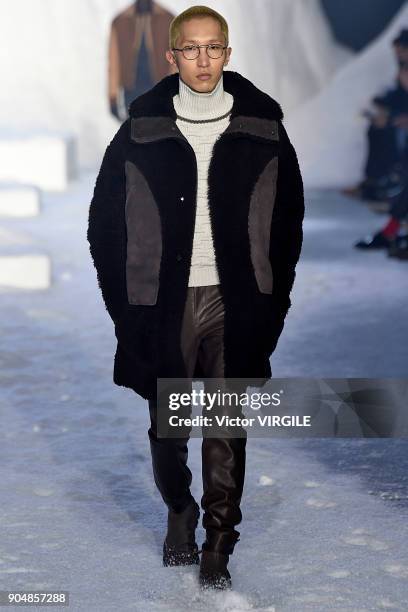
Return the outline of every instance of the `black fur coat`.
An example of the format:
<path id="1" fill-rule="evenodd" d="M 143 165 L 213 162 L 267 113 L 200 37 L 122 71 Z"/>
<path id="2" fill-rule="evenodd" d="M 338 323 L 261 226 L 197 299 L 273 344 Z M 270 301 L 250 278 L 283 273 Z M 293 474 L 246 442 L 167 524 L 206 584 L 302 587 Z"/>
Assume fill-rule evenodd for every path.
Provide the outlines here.
<path id="1" fill-rule="evenodd" d="M 114 323 L 117 342 L 113 379 L 116 384 L 131 388 L 146 399 L 155 396 L 157 377 L 183 378 L 185 374 L 179 339 L 188 284 L 194 232 L 197 180 L 197 166 L 194 151 L 177 126 L 172 98 L 178 92 L 179 74 L 173 74 L 164 78 L 150 90 L 131 102 L 129 117 L 121 126 L 107 148 L 97 179 L 89 211 L 88 240 L 104 302 Z M 208 198 L 215 254 L 225 312 L 224 354 L 226 378 L 267 378 L 271 376 L 269 357 L 276 347 L 290 304 L 290 294 L 301 249 L 304 211 L 303 185 L 296 154 L 282 123 L 283 113 L 278 103 L 237 72 L 226 70 L 224 74 L 224 89 L 234 97 L 230 124 L 215 143 L 208 176 Z M 203 376 L 197 365 L 195 377 Z"/>

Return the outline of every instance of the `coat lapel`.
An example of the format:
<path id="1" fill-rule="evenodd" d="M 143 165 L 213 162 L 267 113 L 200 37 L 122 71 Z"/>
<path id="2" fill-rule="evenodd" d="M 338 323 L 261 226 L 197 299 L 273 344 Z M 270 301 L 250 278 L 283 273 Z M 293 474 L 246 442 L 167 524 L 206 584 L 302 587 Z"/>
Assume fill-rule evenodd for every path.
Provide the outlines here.
<path id="1" fill-rule="evenodd" d="M 223 75 L 224 89 L 233 96 L 234 100 L 229 125 L 220 138 L 232 136 L 246 136 L 259 140 L 277 141 L 279 137 L 278 130 L 278 121 L 282 119 L 283 115 L 280 105 L 239 73 L 232 71 L 224 71 Z M 148 143 L 169 138 L 176 138 L 188 142 L 176 124 L 177 116 L 172 99 L 179 92 L 179 73 L 164 78 L 153 88 L 133 101 L 129 109 L 129 114 L 131 118 L 131 140 L 139 144 Z"/>
<path id="2" fill-rule="evenodd" d="M 170 138 L 176 138 L 187 142 L 187 140 L 172 118 L 164 116 L 156 117 L 140 117 L 131 119 L 131 140 L 138 144 L 150 143 Z M 246 136 L 255 139 L 275 141 L 279 140 L 277 120 L 265 119 L 261 119 L 256 117 L 244 116 L 238 116 L 232 118 L 226 130 L 221 135 L 221 139 L 231 135 L 237 135 Z"/>

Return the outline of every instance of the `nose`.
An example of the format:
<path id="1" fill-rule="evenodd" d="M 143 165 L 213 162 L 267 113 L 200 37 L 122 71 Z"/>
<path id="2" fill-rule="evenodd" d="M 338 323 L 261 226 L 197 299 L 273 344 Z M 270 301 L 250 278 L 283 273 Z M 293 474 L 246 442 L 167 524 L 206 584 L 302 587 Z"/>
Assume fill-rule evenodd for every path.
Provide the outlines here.
<path id="1" fill-rule="evenodd" d="M 207 48 L 203 47 L 199 47 L 199 55 L 197 59 L 198 65 L 201 66 L 207 66 L 210 64 L 209 59 L 210 59 L 207 53 Z"/>

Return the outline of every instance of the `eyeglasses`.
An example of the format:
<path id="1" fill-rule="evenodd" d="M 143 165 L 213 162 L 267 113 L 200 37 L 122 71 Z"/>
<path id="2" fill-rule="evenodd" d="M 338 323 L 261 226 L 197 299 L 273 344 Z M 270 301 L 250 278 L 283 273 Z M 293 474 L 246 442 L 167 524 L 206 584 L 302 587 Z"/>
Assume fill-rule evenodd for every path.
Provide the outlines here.
<path id="1" fill-rule="evenodd" d="M 198 58 L 200 53 L 200 48 L 202 47 L 206 48 L 207 55 L 212 59 L 217 59 L 221 58 L 227 46 L 224 46 L 216 44 L 209 44 L 207 45 L 200 45 L 186 46 L 182 49 L 176 48 L 172 48 L 173 51 L 181 51 L 185 59 L 189 60 L 193 60 Z"/>

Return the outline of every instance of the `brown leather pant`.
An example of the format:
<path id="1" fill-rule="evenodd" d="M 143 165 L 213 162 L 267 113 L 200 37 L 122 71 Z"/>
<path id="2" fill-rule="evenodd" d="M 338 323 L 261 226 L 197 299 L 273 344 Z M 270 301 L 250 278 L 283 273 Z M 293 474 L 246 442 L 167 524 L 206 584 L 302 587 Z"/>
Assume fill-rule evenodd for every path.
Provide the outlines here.
<path id="1" fill-rule="evenodd" d="M 217 438 L 203 437 L 202 446 L 202 465 L 203 493 L 201 504 L 204 511 L 203 526 L 206 531 L 206 541 L 203 545 L 204 549 L 232 554 L 234 547 L 240 533 L 233 528 L 243 520 L 240 505 L 244 485 L 246 452 L 246 438 Z M 192 379 L 197 358 L 206 378 L 222 378 L 224 373 L 223 335 L 224 329 L 224 310 L 219 285 L 188 287 L 181 336 L 181 346 L 187 370 L 187 377 Z M 151 426 L 148 432 L 150 440 L 154 478 L 162 497 L 168 508 L 180 513 L 192 499 L 190 488 L 193 476 L 187 465 L 188 453 L 188 438 L 157 438 L 157 405 L 155 400 L 149 400 Z"/>

